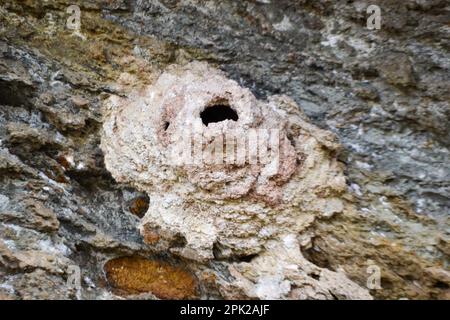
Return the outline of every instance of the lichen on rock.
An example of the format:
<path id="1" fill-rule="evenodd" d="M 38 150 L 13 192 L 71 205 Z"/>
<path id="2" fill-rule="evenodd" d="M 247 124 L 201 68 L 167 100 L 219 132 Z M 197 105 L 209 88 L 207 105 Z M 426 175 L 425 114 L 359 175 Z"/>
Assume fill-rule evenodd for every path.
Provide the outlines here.
<path id="1" fill-rule="evenodd" d="M 166 263 L 160 261 L 147 259 L 140 257 L 130 256 L 128 257 L 121 257 L 110 260 L 105 264 L 104 268 L 108 282 L 119 295 L 133 295 L 145 293 L 149 293 L 161 299 L 191 299 L 197 297 L 197 280 L 188 272 L 179 267 L 172 266 Z"/>
<path id="2" fill-rule="evenodd" d="M 317 219 L 326 219 L 345 210 L 353 210 L 342 198 L 346 188 L 342 167 L 335 157 L 340 146 L 334 135 L 311 124 L 292 99 L 286 96 L 273 96 L 264 101 L 257 100 L 251 92 L 229 79 L 220 71 L 204 63 L 194 62 L 183 66 L 172 66 L 151 86 L 128 93 L 127 97 L 112 96 L 107 102 L 101 142 L 106 167 L 118 182 L 129 184 L 147 193 L 150 199 L 149 208 L 141 223 L 141 231 L 146 242 L 158 251 L 169 251 L 184 258 L 204 263 L 211 260 L 236 260 L 254 257 L 249 263 L 229 265 L 236 279 L 242 278 L 233 285 L 244 291 L 247 297 L 272 298 L 305 297 L 310 295 L 302 289 L 312 285 L 315 296 L 330 297 L 330 293 L 349 298 L 369 298 L 368 293 L 341 274 L 314 266 L 301 256 L 299 242 L 309 241 L 307 229 Z M 251 150 L 268 136 L 275 141 L 263 162 L 259 148 L 256 162 Z M 180 146 L 180 141 L 186 141 L 194 148 L 186 153 Z M 208 157 L 215 152 L 223 154 L 219 162 Z M 312 268 L 325 276 L 312 277 L 307 272 Z M 182 162 L 172 155 L 183 152 Z M 255 141 L 250 137 L 258 135 Z M 202 155 L 196 158 L 196 152 Z"/>

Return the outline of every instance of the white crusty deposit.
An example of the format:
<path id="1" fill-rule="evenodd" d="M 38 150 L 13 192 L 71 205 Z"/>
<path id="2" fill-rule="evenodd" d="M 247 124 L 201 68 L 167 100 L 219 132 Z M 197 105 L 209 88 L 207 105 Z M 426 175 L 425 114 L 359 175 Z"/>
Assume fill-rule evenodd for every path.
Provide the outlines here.
<path id="1" fill-rule="evenodd" d="M 150 199 L 149 208 L 141 224 L 141 231 L 146 242 L 156 250 L 169 252 L 202 263 L 214 260 L 226 260 L 235 283 L 221 284 L 223 296 L 233 297 L 228 292 L 241 291 L 246 297 L 269 298 L 331 298 L 330 292 L 342 298 L 371 298 L 367 291 L 347 279 L 342 272 L 334 272 L 317 267 L 302 257 L 300 246 L 307 246 L 310 239 L 308 228 L 317 219 L 327 219 L 346 210 L 352 210 L 341 197 L 347 190 L 342 168 L 336 157 L 339 146 L 333 134 L 310 124 L 295 102 L 285 96 L 272 96 L 266 101 L 258 101 L 252 93 L 207 64 L 195 62 L 182 67 L 173 65 L 151 86 L 128 93 L 126 97 L 113 96 L 107 102 L 101 147 L 105 155 L 106 167 L 118 182 L 129 184 L 148 194 Z M 252 148 L 263 140 L 264 133 L 269 133 L 269 151 L 265 161 L 256 161 L 250 156 Z M 223 161 L 210 160 L 211 151 L 224 153 Z M 230 262 L 238 260 L 254 256 L 249 262 Z M 192 151 L 185 145 L 180 142 L 192 143 Z M 234 161 L 226 161 L 231 153 Z M 245 155 L 236 162 L 237 155 Z M 256 131 L 257 141 L 252 140 Z"/>

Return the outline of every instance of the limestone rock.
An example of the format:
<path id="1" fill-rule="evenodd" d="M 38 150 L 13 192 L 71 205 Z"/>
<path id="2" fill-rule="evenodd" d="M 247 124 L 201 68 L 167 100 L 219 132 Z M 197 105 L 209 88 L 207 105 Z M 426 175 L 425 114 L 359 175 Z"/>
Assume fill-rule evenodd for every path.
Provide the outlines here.
<path id="1" fill-rule="evenodd" d="M 43 270 L 39 269 L 29 273 L 27 273 L 17 280 L 17 284 L 15 285 L 15 289 L 23 300 L 64 300 L 76 298 L 75 290 L 67 286 L 65 281 L 62 279 L 46 272 Z"/>
<path id="2" fill-rule="evenodd" d="M 201 299 L 263 297 L 275 286 L 274 295 L 291 299 L 302 298 L 357 297 L 348 294 L 348 282 L 335 291 L 327 273 L 339 280 L 343 273 L 361 286 L 367 285 L 369 265 L 379 266 L 381 290 L 371 289 L 370 294 L 379 299 L 449 299 L 448 263 L 450 254 L 450 161 L 449 55 L 448 0 L 360 0 L 351 2 L 322 0 L 250 1 L 175 1 L 171 0 L 149 1 L 79 1 L 83 39 L 66 28 L 68 0 L 44 1 L 1 0 L 0 8 L 0 241 L 9 251 L 0 250 L 0 298 L 26 299 L 31 298 L 118 299 L 105 284 L 104 262 L 124 256 L 138 256 L 173 263 L 185 248 L 200 243 L 206 263 L 184 258 L 185 267 L 197 277 Z M 338 157 L 345 165 L 348 192 L 332 197 L 321 191 L 304 211 L 311 215 L 312 224 L 296 236 L 302 249 L 293 259 L 286 257 L 280 258 L 280 271 L 268 265 L 276 255 L 273 248 L 289 235 L 271 238 L 271 229 L 280 230 L 280 218 L 264 229 L 267 239 L 254 236 L 254 228 L 242 233 L 244 226 L 266 223 L 251 217 L 227 230 L 220 229 L 217 233 L 224 245 L 213 239 L 213 259 L 207 243 L 155 228 L 148 228 L 143 237 L 139 233 L 140 218 L 147 210 L 147 197 L 140 198 L 150 187 L 135 189 L 131 183 L 117 183 L 106 169 L 100 143 L 104 100 L 112 94 L 128 98 L 131 88 L 141 88 L 154 83 L 168 64 L 183 65 L 192 61 L 206 61 L 213 64 L 262 101 L 275 94 L 286 94 L 300 105 L 312 123 L 337 135 L 344 149 Z M 67 295 L 67 274 L 55 272 L 59 266 L 35 263 L 49 255 L 72 260 L 81 267 L 81 287 L 77 295 Z M 29 223 L 31 210 L 24 210 L 23 199 L 34 199 L 58 216 L 59 228 L 41 228 Z M 286 218 L 282 197 L 260 197 L 252 190 L 238 199 L 221 201 L 247 204 L 252 200 Z M 381 30 L 367 30 L 367 9 L 371 3 L 381 8 Z M 233 237 L 240 243 L 255 238 L 255 255 L 247 247 L 236 253 Z M 239 183 L 226 186 L 216 184 L 194 186 L 212 190 L 211 197 Z M 328 146 L 327 157 L 334 158 L 333 142 L 320 137 L 320 132 L 313 130 L 313 136 Z M 299 171 L 275 187 L 282 192 Z M 158 214 L 148 212 L 158 219 L 146 221 L 149 227 L 162 224 Z M 288 271 L 291 263 L 299 266 L 292 276 Z M 139 299 L 156 298 L 149 293 L 139 295 Z M 189 176 L 202 182 L 205 176 Z M 208 201 L 212 209 L 219 201 Z M 19 265 L 19 257 L 30 262 Z M 231 113 L 229 123 L 237 125 Z M 358 210 L 350 210 L 347 200 Z M 169 185 L 167 194 L 175 194 Z"/>
<path id="3" fill-rule="evenodd" d="M 59 222 L 54 212 L 50 209 L 46 207 L 40 202 L 33 199 L 25 199 L 23 203 L 23 212 L 7 211 L 2 212 L 0 217 L 0 221 L 11 221 L 15 222 L 19 221 L 24 226 L 36 229 L 37 230 L 46 232 L 53 232 L 58 230 L 59 226 Z"/>
<path id="4" fill-rule="evenodd" d="M 31 270 L 38 269 L 42 269 L 54 274 L 64 274 L 67 268 L 67 266 L 71 264 L 70 260 L 60 255 L 56 255 L 37 250 L 32 250 L 22 251 L 16 250 L 12 251 L 2 243 L 0 243 L 0 266 L 13 270 L 16 269 Z"/>
<path id="5" fill-rule="evenodd" d="M 416 81 L 415 78 L 413 66 L 409 58 L 406 54 L 398 52 L 383 52 L 377 59 L 377 68 L 381 74 L 383 78 L 385 78 L 387 82 L 393 85 L 404 86 L 414 85 Z"/>

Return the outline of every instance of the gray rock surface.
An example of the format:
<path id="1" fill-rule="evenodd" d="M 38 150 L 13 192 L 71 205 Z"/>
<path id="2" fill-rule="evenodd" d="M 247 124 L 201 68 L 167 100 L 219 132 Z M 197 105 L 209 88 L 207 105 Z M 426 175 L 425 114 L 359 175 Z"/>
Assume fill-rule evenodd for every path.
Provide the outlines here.
<path id="1" fill-rule="evenodd" d="M 190 270 L 198 282 L 198 297 L 205 298 L 228 296 L 217 289 L 222 277 L 232 277 L 226 267 L 241 262 L 214 260 L 207 268 L 214 270 L 213 275 L 202 266 L 173 256 L 166 252 L 155 253 L 143 240 L 137 228 L 146 206 L 146 196 L 129 185 L 116 183 L 105 168 L 100 143 L 104 99 L 112 93 L 122 95 L 121 87 L 150 84 L 170 64 L 184 64 L 191 61 L 206 61 L 216 66 L 262 100 L 274 94 L 284 94 L 292 98 L 317 126 L 335 132 L 344 148 L 338 158 L 344 163 L 349 193 L 347 199 L 358 211 L 315 223 L 309 230 L 312 240 L 301 245 L 302 255 L 316 266 L 334 271 L 340 270 L 361 286 L 366 286 L 368 263 L 381 268 L 381 290 L 370 290 L 375 298 L 449 298 L 450 277 L 448 273 L 450 188 L 449 135 L 450 102 L 449 5 L 443 0 L 309 1 L 196 1 L 192 0 L 80 1 L 82 38 L 66 28 L 67 8 L 73 2 L 64 0 L 43 2 L 4 0 L 0 5 L 0 298 L 24 299 L 49 298 L 90 299 L 117 298 L 104 275 L 103 264 L 110 259 L 122 256 L 137 256 L 164 261 Z M 368 30 L 366 8 L 371 3 L 381 7 L 382 21 L 381 30 Z M 72 289 L 66 282 L 71 279 L 70 266 L 80 266 L 81 288 Z M 291 298 L 304 297 L 292 293 Z"/>

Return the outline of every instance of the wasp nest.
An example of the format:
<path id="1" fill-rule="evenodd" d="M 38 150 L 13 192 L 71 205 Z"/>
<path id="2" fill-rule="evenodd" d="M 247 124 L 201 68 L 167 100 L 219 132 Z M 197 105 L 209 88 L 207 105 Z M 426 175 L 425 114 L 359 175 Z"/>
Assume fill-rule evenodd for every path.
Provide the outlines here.
<path id="1" fill-rule="evenodd" d="M 289 294 L 285 282 L 299 281 L 301 272 L 288 281 L 283 268 L 303 264 L 303 273 L 309 263 L 301 257 L 298 243 L 308 243 L 307 228 L 317 219 L 328 218 L 346 209 L 346 204 L 340 199 L 346 188 L 343 170 L 335 158 L 339 146 L 334 135 L 311 124 L 292 100 L 285 96 L 274 96 L 265 101 L 258 101 L 249 90 L 241 87 L 234 81 L 226 78 L 222 72 L 202 63 L 195 62 L 182 67 L 174 65 L 152 85 L 123 97 L 113 96 L 108 100 L 101 145 L 107 168 L 118 182 L 129 184 L 148 194 L 150 201 L 148 210 L 141 224 L 141 231 L 146 242 L 157 250 L 168 251 L 194 261 L 225 260 L 234 261 L 248 257 L 256 257 L 252 274 L 260 272 L 263 278 L 250 280 L 238 266 L 233 267 L 234 277 L 238 279 L 249 296 L 281 298 Z M 353 295 L 368 296 L 365 291 L 341 276 L 352 289 Z M 324 270 L 322 274 L 334 274 L 338 278 L 338 274 Z M 261 287 L 246 285 L 261 282 Z M 278 292 L 275 296 L 264 294 Z"/>

